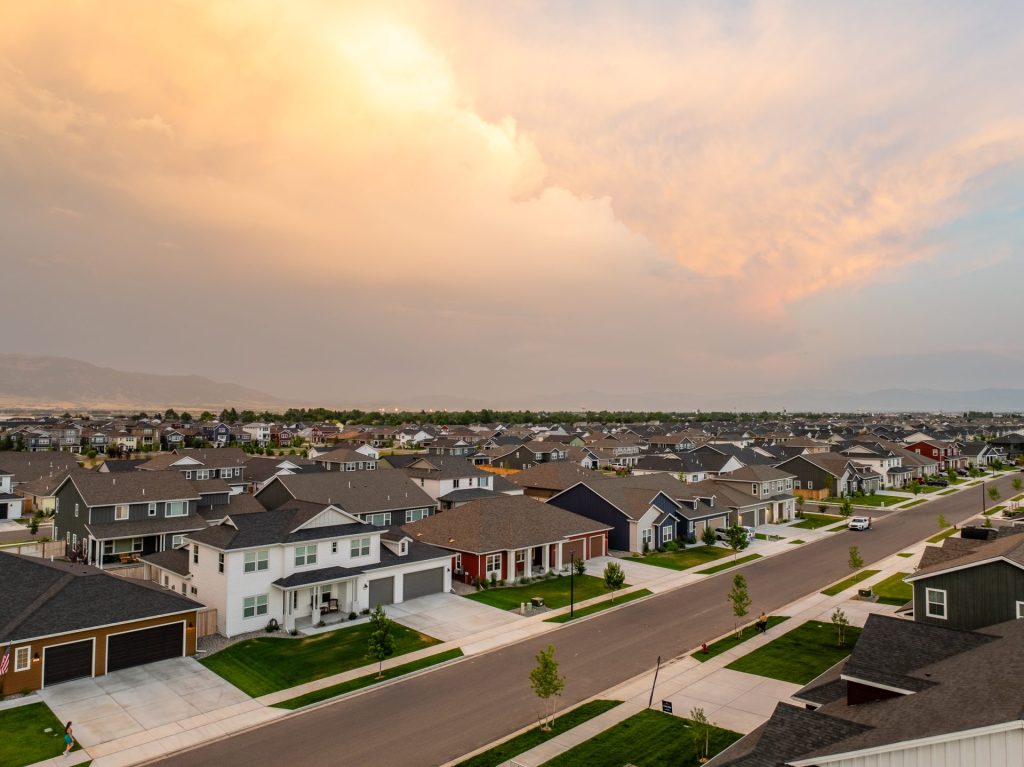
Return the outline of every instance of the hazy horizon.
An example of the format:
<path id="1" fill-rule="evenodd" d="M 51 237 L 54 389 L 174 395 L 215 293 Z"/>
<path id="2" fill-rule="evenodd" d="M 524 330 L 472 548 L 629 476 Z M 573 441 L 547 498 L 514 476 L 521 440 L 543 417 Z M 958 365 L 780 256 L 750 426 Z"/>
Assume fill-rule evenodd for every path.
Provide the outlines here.
<path id="1" fill-rule="evenodd" d="M 792 4 L 363 2 L 139 4 L 115 1 L 12 5 L 0 27 L 0 307 L 0 352 L 66 357 L 126 371 L 202 375 L 305 403 L 406 403 L 440 397 L 487 404 L 600 393 L 619 401 L 651 395 L 717 401 L 804 392 L 861 393 L 887 389 L 955 391 L 1013 387 L 1024 378 L 1024 347 L 1015 311 L 1022 282 L 1024 111 L 1015 72 L 1024 71 L 1024 6 L 1012 3 Z"/>

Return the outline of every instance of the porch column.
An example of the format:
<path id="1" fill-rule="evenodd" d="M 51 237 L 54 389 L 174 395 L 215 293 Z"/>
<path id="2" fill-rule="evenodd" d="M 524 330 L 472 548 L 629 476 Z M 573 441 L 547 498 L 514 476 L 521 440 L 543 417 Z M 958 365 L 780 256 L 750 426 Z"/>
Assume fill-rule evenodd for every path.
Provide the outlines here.
<path id="1" fill-rule="evenodd" d="M 285 603 L 284 616 L 284 629 L 288 632 L 294 631 L 295 623 L 293 607 L 294 594 L 294 590 L 284 590 L 283 595 Z"/>
<path id="2" fill-rule="evenodd" d="M 534 548 L 532 546 L 525 549 L 526 555 L 524 559 L 524 577 L 532 577 L 532 563 Z"/>
<path id="3" fill-rule="evenodd" d="M 563 552 L 564 542 L 555 543 L 555 568 L 556 572 L 560 572 L 562 570 L 563 562 Z"/>
<path id="4" fill-rule="evenodd" d="M 515 569 L 516 565 L 515 558 L 516 550 L 507 550 L 508 566 L 507 564 L 508 572 L 506 580 L 514 583 L 516 575 Z"/>
<path id="5" fill-rule="evenodd" d="M 320 586 L 314 586 L 310 589 L 312 604 L 312 609 L 311 613 L 312 621 L 312 625 L 315 626 L 320 622 Z"/>

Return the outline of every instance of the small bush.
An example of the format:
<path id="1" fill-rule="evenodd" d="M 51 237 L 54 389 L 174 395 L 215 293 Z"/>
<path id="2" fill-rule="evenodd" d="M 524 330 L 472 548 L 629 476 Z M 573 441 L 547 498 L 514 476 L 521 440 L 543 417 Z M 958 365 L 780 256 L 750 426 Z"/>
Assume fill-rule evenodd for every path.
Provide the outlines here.
<path id="1" fill-rule="evenodd" d="M 362 615 L 369 615 L 371 611 L 369 608 L 364 608 L 361 612 Z"/>
<path id="2" fill-rule="evenodd" d="M 353 611 L 348 614 L 348 619 L 350 620 L 354 620 L 358 617 L 356 612 Z"/>
<path id="3" fill-rule="evenodd" d="M 674 552 L 678 551 L 679 547 L 678 543 L 674 540 L 671 540 L 665 543 L 664 549 L 669 552 Z"/>

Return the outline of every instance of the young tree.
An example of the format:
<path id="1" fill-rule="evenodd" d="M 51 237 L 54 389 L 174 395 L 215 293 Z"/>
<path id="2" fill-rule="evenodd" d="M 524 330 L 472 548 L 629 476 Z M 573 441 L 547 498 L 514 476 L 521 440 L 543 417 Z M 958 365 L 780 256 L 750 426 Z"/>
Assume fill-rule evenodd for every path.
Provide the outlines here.
<path id="1" fill-rule="evenodd" d="M 797 496 L 795 503 L 797 507 L 797 515 L 802 517 L 803 511 L 803 507 L 806 499 L 802 496 Z"/>
<path id="2" fill-rule="evenodd" d="M 572 564 L 574 568 L 576 576 L 582 576 L 586 574 L 586 562 L 582 559 L 574 559 Z"/>
<path id="3" fill-rule="evenodd" d="M 742 627 L 740 622 L 742 618 L 746 616 L 752 601 L 748 592 L 747 582 L 745 578 L 742 574 L 736 574 L 733 579 L 732 584 L 732 588 L 727 596 L 727 600 L 731 604 L 734 615 L 737 619 L 735 625 L 737 637 L 742 636 Z"/>
<path id="4" fill-rule="evenodd" d="M 828 510 L 828 505 L 824 503 L 820 503 L 819 502 L 818 507 L 819 512 L 823 514 L 827 512 Z"/>
<path id="5" fill-rule="evenodd" d="M 734 552 L 734 560 L 739 552 L 747 548 L 750 542 L 747 530 L 739 525 L 735 525 L 728 528 L 726 532 L 726 541 L 731 550 Z"/>
<path id="6" fill-rule="evenodd" d="M 912 480 L 909 486 L 911 491 L 914 496 L 918 495 L 921 491 L 921 486 L 919 481 L 916 479 Z"/>
<path id="7" fill-rule="evenodd" d="M 837 606 L 831 617 L 832 624 L 836 627 L 837 635 L 837 645 L 842 647 L 845 643 L 845 633 L 846 629 L 849 624 L 849 620 L 843 611 Z"/>
<path id="8" fill-rule="evenodd" d="M 1000 493 L 997 487 L 993 486 L 988 488 L 988 495 L 991 501 L 994 503 L 999 501 L 1001 497 Z"/>
<path id="9" fill-rule="evenodd" d="M 944 530 L 949 527 L 949 523 L 947 519 L 941 513 L 937 518 L 937 523 L 940 530 Z"/>
<path id="10" fill-rule="evenodd" d="M 1011 483 L 1013 488 L 1015 492 L 1019 493 L 1024 483 L 1019 477 L 1015 477 Z"/>
<path id="11" fill-rule="evenodd" d="M 542 702 L 544 709 L 542 713 L 542 730 L 550 731 L 554 716 L 555 699 L 561 694 L 565 685 L 565 677 L 559 674 L 559 662 L 554 658 L 555 648 L 549 644 L 546 648 L 539 651 L 535 659 L 537 664 L 529 675 L 531 687 L 536 695 Z"/>
<path id="12" fill-rule="evenodd" d="M 690 712 L 691 729 L 694 740 L 694 744 L 698 753 L 698 762 L 702 764 L 708 759 L 710 734 L 712 725 L 703 708 L 699 707 L 694 707 Z"/>
<path id="13" fill-rule="evenodd" d="M 857 570 L 863 567 L 864 562 L 859 553 L 859 550 L 857 546 L 850 546 L 848 552 L 848 565 L 853 570 Z"/>
<path id="14" fill-rule="evenodd" d="M 383 678 L 382 667 L 383 661 L 395 653 L 394 623 L 384 612 L 382 606 L 378 605 L 371 613 L 369 623 L 371 631 L 368 642 L 368 656 L 378 661 L 378 679 Z"/>
<path id="15" fill-rule="evenodd" d="M 706 546 L 714 546 L 717 541 L 714 529 L 707 525 L 706 524 L 701 533 L 701 541 Z"/>
<path id="16" fill-rule="evenodd" d="M 946 473 L 948 480 L 950 484 L 955 484 L 957 477 L 957 473 L 955 469 L 949 468 Z"/>
<path id="17" fill-rule="evenodd" d="M 840 513 L 843 518 L 848 518 L 852 514 L 853 506 L 852 500 L 848 496 L 844 496 L 841 500 L 839 506 Z"/>
<path id="18" fill-rule="evenodd" d="M 624 586 L 625 579 L 625 575 L 620 564 L 614 561 L 607 564 L 603 574 L 604 586 L 606 589 L 612 592 L 612 602 L 614 602 L 615 596 L 615 592 Z"/>

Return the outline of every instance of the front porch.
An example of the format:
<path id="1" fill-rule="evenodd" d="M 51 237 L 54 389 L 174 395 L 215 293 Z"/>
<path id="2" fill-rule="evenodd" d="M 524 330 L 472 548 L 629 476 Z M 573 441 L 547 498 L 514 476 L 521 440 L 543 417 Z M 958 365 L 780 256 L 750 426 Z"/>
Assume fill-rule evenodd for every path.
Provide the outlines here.
<path id="1" fill-rule="evenodd" d="M 356 575 L 308 585 L 289 586 L 274 584 L 283 591 L 284 617 L 284 629 L 289 632 L 295 630 L 305 633 L 320 633 L 314 629 L 325 630 L 338 624 L 349 621 L 349 616 L 360 612 Z"/>

